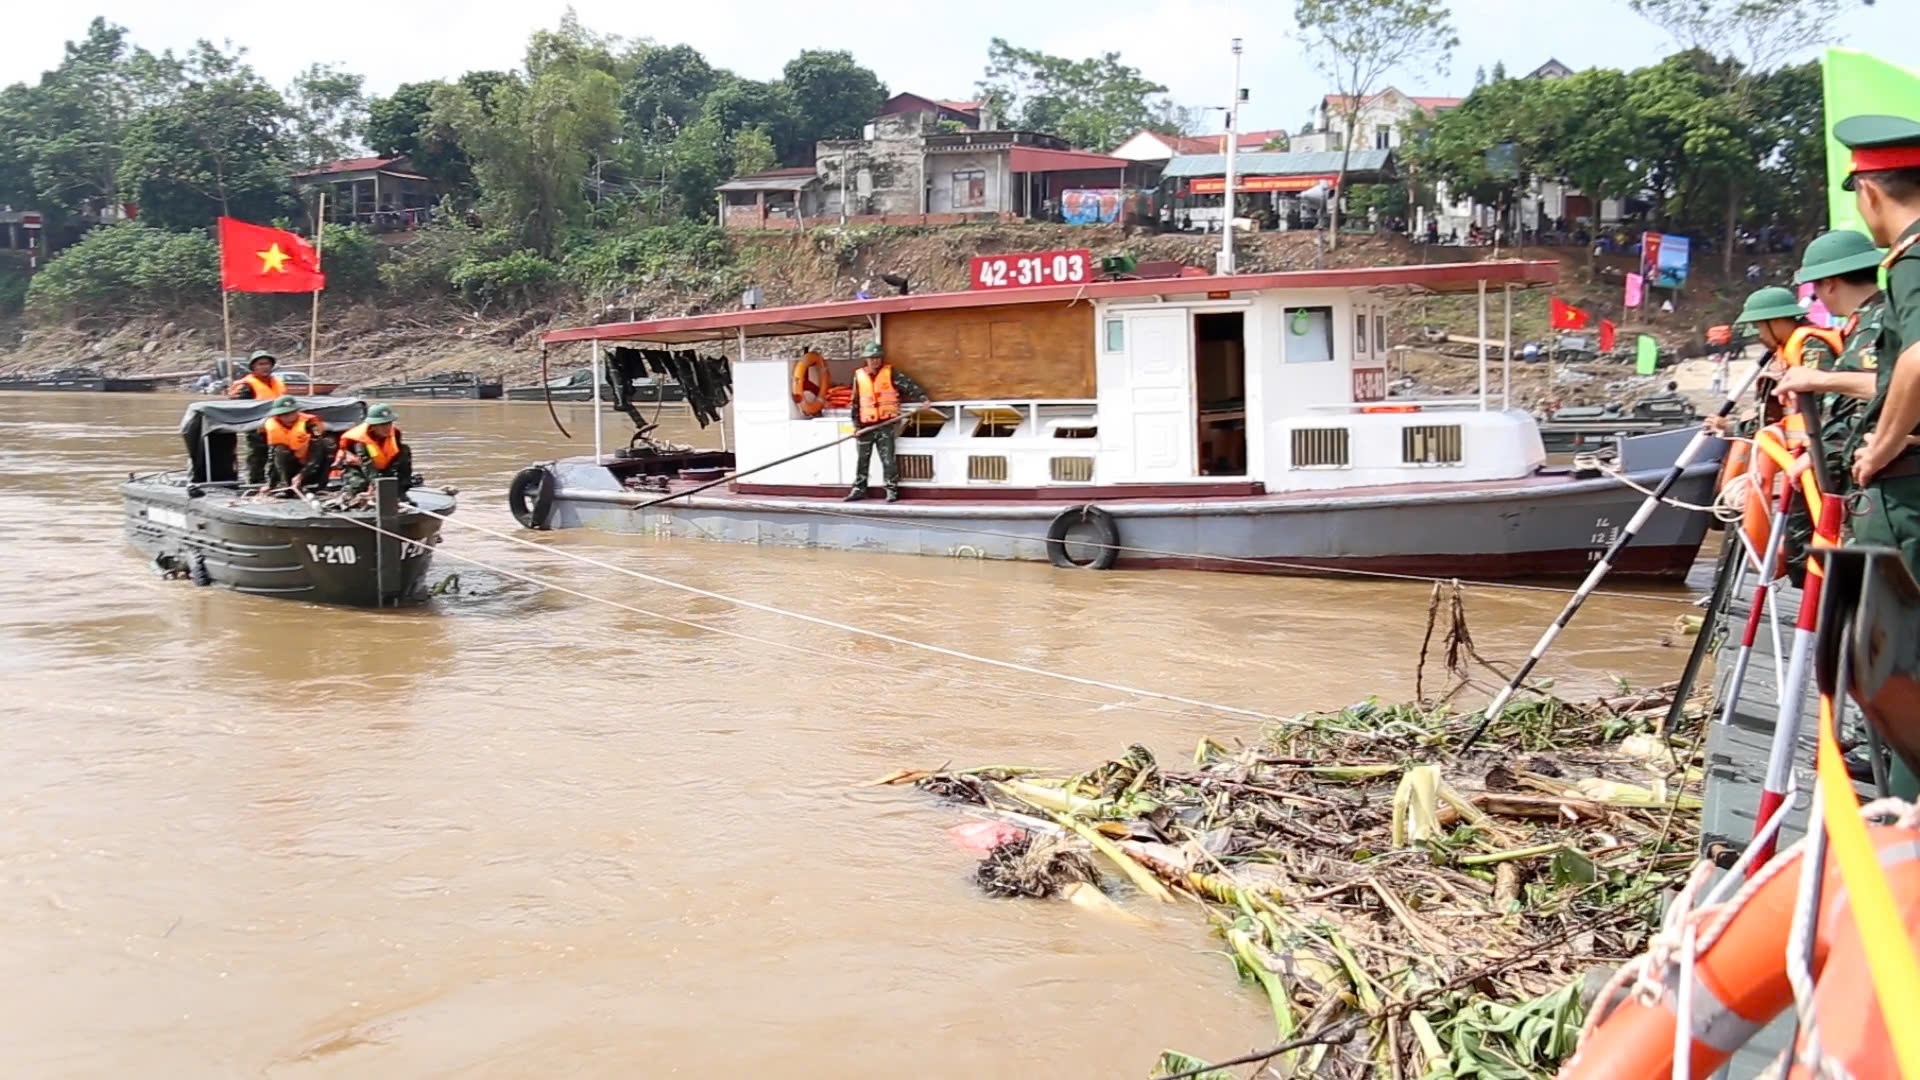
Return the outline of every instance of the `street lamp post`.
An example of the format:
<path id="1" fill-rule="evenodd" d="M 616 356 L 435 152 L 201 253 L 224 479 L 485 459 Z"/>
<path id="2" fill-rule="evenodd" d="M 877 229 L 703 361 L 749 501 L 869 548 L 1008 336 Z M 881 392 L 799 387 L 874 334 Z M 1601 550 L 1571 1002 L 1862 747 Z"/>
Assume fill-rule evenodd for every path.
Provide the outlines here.
<path id="1" fill-rule="evenodd" d="M 1227 111 L 1223 203 L 1223 221 L 1222 244 L 1217 263 L 1217 273 L 1235 274 L 1234 227 L 1236 196 L 1235 166 L 1238 142 L 1238 111 L 1242 96 L 1241 85 L 1241 69 L 1242 39 L 1236 37 L 1232 39 L 1233 67 L 1233 83 Z"/>

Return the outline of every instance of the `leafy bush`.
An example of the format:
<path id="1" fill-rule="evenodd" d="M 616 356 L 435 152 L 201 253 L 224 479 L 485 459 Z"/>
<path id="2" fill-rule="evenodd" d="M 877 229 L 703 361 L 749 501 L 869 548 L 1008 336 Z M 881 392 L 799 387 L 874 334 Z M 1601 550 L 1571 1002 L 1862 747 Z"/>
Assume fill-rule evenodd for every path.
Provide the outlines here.
<path id="1" fill-rule="evenodd" d="M 328 223 L 322 233 L 321 264 L 327 278 L 328 295 L 349 299 L 361 299 L 372 295 L 381 282 L 380 267 L 385 250 L 372 234 L 365 229 Z"/>
<path id="2" fill-rule="evenodd" d="M 612 235 L 603 235 L 568 252 L 564 260 L 565 278 L 593 296 L 614 294 L 634 286 L 658 283 L 695 288 L 711 286 L 732 266 L 733 253 L 724 230 L 715 225 L 685 222 L 637 229 Z"/>
<path id="3" fill-rule="evenodd" d="M 455 268 L 450 279 L 453 286 L 469 297 L 485 302 L 510 298 L 529 304 L 559 276 L 559 267 L 530 249 L 521 249 L 498 259 L 484 260 L 467 259 Z"/>
<path id="4" fill-rule="evenodd" d="M 402 300 L 454 291 L 454 273 L 464 263 L 490 260 L 510 253 L 515 247 L 504 233 L 481 231 L 467 224 L 444 203 L 434 221 L 412 233 L 404 244 L 392 249 L 377 271 L 381 285 Z"/>
<path id="5" fill-rule="evenodd" d="M 31 276 L 24 268 L 18 269 L 0 268 L 0 317 L 19 315 L 23 311 Z"/>
<path id="6" fill-rule="evenodd" d="M 219 264 L 217 243 L 205 233 L 172 233 L 130 221 L 97 229 L 57 255 L 32 280 L 26 291 L 26 308 L 37 317 L 54 318 L 87 315 L 116 315 L 170 311 L 187 304 L 210 302 L 219 295 Z"/>

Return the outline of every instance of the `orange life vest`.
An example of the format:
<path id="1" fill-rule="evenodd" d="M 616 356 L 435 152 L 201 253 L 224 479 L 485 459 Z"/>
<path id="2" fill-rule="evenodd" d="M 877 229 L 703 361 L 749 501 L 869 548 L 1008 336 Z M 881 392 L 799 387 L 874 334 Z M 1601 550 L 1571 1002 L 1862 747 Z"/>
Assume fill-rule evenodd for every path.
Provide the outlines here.
<path id="1" fill-rule="evenodd" d="M 891 364 L 882 366 L 877 375 L 871 375 L 863 364 L 855 373 L 859 423 L 864 426 L 900 417 L 900 398 L 893 384 Z"/>
<path id="2" fill-rule="evenodd" d="M 324 425 L 315 414 L 301 412 L 290 415 L 291 423 L 283 423 L 282 417 L 268 417 L 261 427 L 269 446 L 283 446 L 291 450 L 296 460 L 303 465 L 307 463 L 312 451 L 312 441 L 315 430 L 324 430 Z"/>
<path id="3" fill-rule="evenodd" d="M 378 469 L 384 469 L 394 461 L 400 451 L 400 432 L 397 426 L 391 426 L 385 439 L 376 440 L 369 432 L 370 425 L 363 422 L 344 433 L 339 440 L 336 464 L 343 464 L 354 460 L 354 445 L 359 444 L 367 445 L 372 456 L 374 465 Z"/>
<path id="4" fill-rule="evenodd" d="M 229 390 L 229 397 L 238 397 L 241 387 L 250 387 L 254 400 L 271 401 L 287 394 L 286 384 L 278 377 L 270 375 L 264 380 L 250 373 L 233 383 Z"/>
<path id="5" fill-rule="evenodd" d="M 817 352 L 807 351 L 797 363 L 793 372 L 792 397 L 806 416 L 817 416 L 827 406 L 826 395 L 831 386 L 826 359 Z"/>

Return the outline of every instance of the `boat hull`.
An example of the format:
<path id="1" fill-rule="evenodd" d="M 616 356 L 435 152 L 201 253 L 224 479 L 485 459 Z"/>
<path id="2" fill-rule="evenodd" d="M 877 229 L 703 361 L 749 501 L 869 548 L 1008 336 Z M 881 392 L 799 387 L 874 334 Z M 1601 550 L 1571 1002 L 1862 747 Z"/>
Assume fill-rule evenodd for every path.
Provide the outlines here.
<path id="1" fill-rule="evenodd" d="M 105 389 L 107 381 L 104 377 L 73 377 L 57 376 L 23 377 L 0 380 L 0 391 L 98 392 Z"/>
<path id="2" fill-rule="evenodd" d="M 347 514 L 348 520 L 318 513 L 297 500 L 261 501 L 239 495 L 231 484 L 189 485 L 175 478 L 131 480 L 122 487 L 126 534 L 133 545 L 144 553 L 202 583 L 222 585 L 239 592 L 351 606 L 383 607 L 379 581 L 378 534 L 356 522 L 374 523 L 372 511 Z M 389 604 L 421 599 L 442 522 L 404 502 L 393 531 L 404 537 L 397 590 L 383 599 Z M 411 496 L 439 514 L 453 511 L 453 499 L 434 491 Z"/>
<path id="3" fill-rule="evenodd" d="M 478 383 L 433 383 L 399 384 L 370 387 L 358 392 L 361 396 L 372 399 L 430 399 L 453 400 L 488 400 L 502 398 L 503 386 L 498 382 Z"/>
<path id="4" fill-rule="evenodd" d="M 1427 485 L 1302 495 L 1047 499 L 874 501 L 849 505 L 827 497 L 781 497 L 714 491 L 642 509 L 637 506 L 660 495 L 622 490 L 603 468 L 583 460 L 556 464 L 560 482 L 550 522 L 553 528 L 588 527 L 614 532 L 798 547 L 987 559 L 1048 560 L 1047 529 L 1061 513 L 1092 503 L 1112 514 L 1122 549 L 1115 564 L 1121 568 L 1170 568 L 1284 574 L 1377 573 L 1503 579 L 1585 575 L 1642 503 L 1644 495 L 1611 477 L 1539 476 L 1505 484 Z M 1613 564 L 1616 575 L 1680 580 L 1690 571 L 1708 526 L 1708 516 L 1663 505 Z M 1718 464 L 1704 463 L 1686 469 L 1670 495 L 1696 505 L 1710 501 Z M 1633 474 L 1645 488 L 1659 482 L 1666 469 Z"/>

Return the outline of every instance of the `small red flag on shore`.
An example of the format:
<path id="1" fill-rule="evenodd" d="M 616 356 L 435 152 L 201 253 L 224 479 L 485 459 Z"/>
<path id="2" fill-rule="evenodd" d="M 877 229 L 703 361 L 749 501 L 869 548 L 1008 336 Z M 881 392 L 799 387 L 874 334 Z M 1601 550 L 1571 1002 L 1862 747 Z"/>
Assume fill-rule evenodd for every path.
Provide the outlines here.
<path id="1" fill-rule="evenodd" d="M 1617 331 L 1615 324 L 1610 320 L 1602 319 L 1600 323 L 1599 338 L 1600 351 L 1611 351 L 1615 346 Z"/>
<path id="2" fill-rule="evenodd" d="M 1583 310 L 1566 303 L 1554 296 L 1550 301 L 1550 325 L 1555 329 L 1570 329 L 1575 330 L 1585 328 L 1589 321 L 1589 314 Z"/>
<path id="3" fill-rule="evenodd" d="M 325 277 L 319 268 L 317 254 L 308 242 L 294 233 L 222 217 L 219 222 L 223 290 L 260 293 L 306 293 L 325 289 Z"/>

